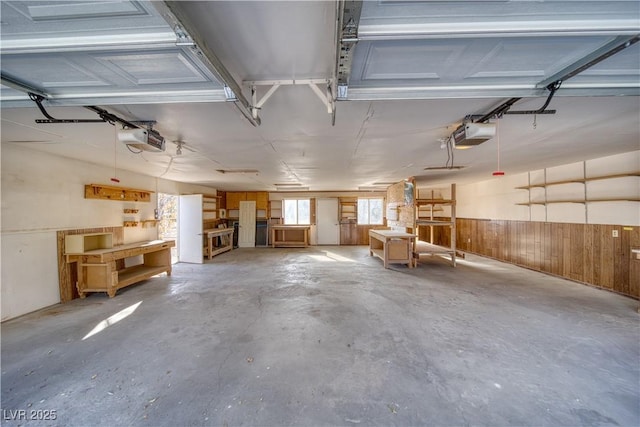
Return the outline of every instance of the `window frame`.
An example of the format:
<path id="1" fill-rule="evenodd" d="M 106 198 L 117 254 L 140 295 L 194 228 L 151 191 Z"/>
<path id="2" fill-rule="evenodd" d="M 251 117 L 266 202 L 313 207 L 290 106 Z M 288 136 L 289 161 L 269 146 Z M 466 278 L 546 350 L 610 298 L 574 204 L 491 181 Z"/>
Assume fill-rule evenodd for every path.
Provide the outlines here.
<path id="1" fill-rule="evenodd" d="M 382 197 L 357 197 L 357 203 L 358 211 L 356 220 L 358 225 L 370 225 L 374 226 L 379 225 L 384 225 L 384 211 L 385 199 Z M 381 201 L 381 210 L 382 210 L 379 223 L 371 223 L 371 200 Z M 361 207 L 360 200 L 367 200 L 367 222 L 360 222 L 360 205 Z"/>
<path id="2" fill-rule="evenodd" d="M 312 225 L 312 215 L 311 211 L 312 207 L 311 198 L 288 198 L 282 200 L 282 220 L 284 225 Z M 308 204 L 309 213 L 308 222 L 301 223 L 299 217 L 299 204 L 302 200 L 302 202 L 307 202 Z M 287 211 L 286 207 L 287 203 L 287 202 L 296 201 L 295 210 L 296 222 L 292 223 L 287 221 Z"/>

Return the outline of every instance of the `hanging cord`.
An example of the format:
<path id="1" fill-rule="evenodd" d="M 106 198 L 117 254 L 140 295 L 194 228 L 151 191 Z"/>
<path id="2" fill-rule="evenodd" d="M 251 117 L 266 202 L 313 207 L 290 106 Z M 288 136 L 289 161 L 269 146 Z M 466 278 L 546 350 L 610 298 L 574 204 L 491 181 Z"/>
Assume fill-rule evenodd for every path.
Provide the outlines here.
<path id="1" fill-rule="evenodd" d="M 455 150 L 453 137 L 451 136 L 447 139 L 446 143 L 447 153 L 447 161 L 445 166 L 449 169 L 453 169 L 454 167 L 454 154 Z"/>
<path id="2" fill-rule="evenodd" d="M 496 134 L 497 156 L 497 170 L 493 172 L 492 176 L 504 176 L 504 172 L 500 169 L 500 141 L 499 122 L 500 122 L 499 118 L 495 121 L 496 129 Z"/>
<path id="3" fill-rule="evenodd" d="M 496 122 L 497 150 L 497 171 L 501 171 L 500 166 L 500 139 L 499 124 L 500 120 L 498 119 Z"/>
<path id="4" fill-rule="evenodd" d="M 120 182 L 120 181 L 117 177 L 117 143 L 118 137 L 117 130 L 117 126 L 113 125 L 114 131 L 114 141 L 113 139 L 114 145 L 113 143 L 114 149 L 114 173 L 112 179 L 111 177 L 111 181 L 116 182 Z"/>

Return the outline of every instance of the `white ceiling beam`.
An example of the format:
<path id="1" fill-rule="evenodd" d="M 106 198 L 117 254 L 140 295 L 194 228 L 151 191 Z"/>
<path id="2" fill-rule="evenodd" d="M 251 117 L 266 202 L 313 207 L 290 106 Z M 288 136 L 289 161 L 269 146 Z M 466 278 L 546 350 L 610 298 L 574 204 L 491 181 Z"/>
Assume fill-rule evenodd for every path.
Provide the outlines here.
<path id="1" fill-rule="evenodd" d="M 533 85 L 515 86 L 478 86 L 408 87 L 373 87 L 361 88 L 350 86 L 348 100 L 353 101 L 434 99 L 494 98 L 506 98 L 517 97 L 526 98 L 548 96 L 547 89 L 537 88 Z M 640 96 L 640 84 L 602 84 L 574 83 L 570 81 L 562 84 L 562 90 L 557 92 L 555 96 Z"/>
<path id="2" fill-rule="evenodd" d="M 51 37 L 12 39 L 4 36 L 0 42 L 0 49 L 2 55 L 13 54 L 54 53 L 76 51 L 86 52 L 107 50 L 114 51 L 142 48 L 146 49 L 176 47 L 176 34 L 168 29 L 168 31 L 102 35 L 98 36 L 68 37 Z"/>
<path id="3" fill-rule="evenodd" d="M 633 35 L 640 32 L 640 24 L 637 19 L 629 19 L 607 20 L 562 20 L 546 21 L 478 22 L 444 23 L 394 24 L 365 24 L 361 22 L 358 31 L 358 40 L 422 39 L 435 38 L 503 37 L 576 36 L 604 36 Z"/>
<path id="4" fill-rule="evenodd" d="M 223 89 L 217 89 L 213 90 L 164 91 L 141 91 L 101 93 L 64 94 L 58 95 L 46 94 L 47 105 L 58 106 L 110 105 L 137 104 L 180 103 L 212 103 L 225 102 L 226 98 Z M 33 107 L 33 103 L 25 94 L 5 96 L 3 96 L 0 102 L 2 106 L 7 108 L 16 107 Z"/>
<path id="5" fill-rule="evenodd" d="M 314 79 L 292 79 L 270 80 L 248 81 L 244 81 L 243 84 L 249 86 L 256 86 L 291 85 L 297 85 L 320 84 L 326 84 L 328 80 L 327 78 L 318 78 Z"/>
<path id="6" fill-rule="evenodd" d="M 274 84 L 257 103 L 255 103 L 255 107 L 260 108 L 261 108 L 271 96 L 280 86 L 279 84 Z"/>
<path id="7" fill-rule="evenodd" d="M 332 100 L 324 93 L 321 90 L 316 84 L 310 83 L 308 85 L 317 96 L 323 103 L 327 108 L 327 113 L 331 114 L 333 110 Z M 325 84 L 327 83 L 325 80 Z"/>

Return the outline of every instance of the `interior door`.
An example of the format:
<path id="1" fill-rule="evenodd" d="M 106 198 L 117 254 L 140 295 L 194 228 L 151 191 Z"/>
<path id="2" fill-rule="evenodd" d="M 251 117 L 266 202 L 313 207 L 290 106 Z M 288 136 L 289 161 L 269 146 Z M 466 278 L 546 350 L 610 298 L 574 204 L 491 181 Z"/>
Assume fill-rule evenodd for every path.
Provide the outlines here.
<path id="1" fill-rule="evenodd" d="M 202 228 L 203 224 L 203 207 L 202 195 L 184 195 L 179 197 L 178 222 L 178 257 L 180 262 L 195 263 L 203 263 L 203 232 Z"/>
<path id="2" fill-rule="evenodd" d="M 317 245 L 339 245 L 340 234 L 338 216 L 338 198 L 332 198 L 330 199 L 317 199 L 316 207 L 317 235 Z"/>
<path id="3" fill-rule="evenodd" d="M 255 247 L 256 219 L 256 201 L 239 201 L 239 220 L 238 243 L 238 247 Z"/>

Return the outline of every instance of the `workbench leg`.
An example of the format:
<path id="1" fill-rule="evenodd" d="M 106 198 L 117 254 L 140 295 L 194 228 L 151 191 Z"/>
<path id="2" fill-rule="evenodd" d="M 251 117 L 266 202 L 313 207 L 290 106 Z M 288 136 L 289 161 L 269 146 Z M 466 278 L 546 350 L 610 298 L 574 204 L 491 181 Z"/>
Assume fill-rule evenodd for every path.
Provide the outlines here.
<path id="1" fill-rule="evenodd" d="M 84 291 L 85 286 L 84 285 L 84 269 L 82 266 L 80 261 L 79 260 L 76 264 L 77 272 L 77 276 L 76 287 L 80 298 L 84 299 L 86 297 L 86 293 Z"/>

